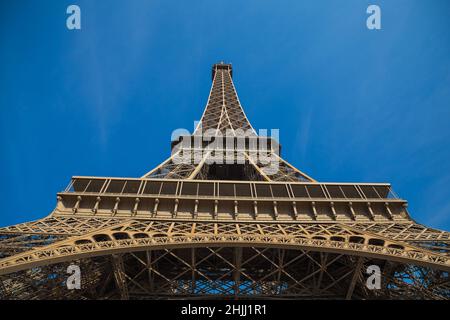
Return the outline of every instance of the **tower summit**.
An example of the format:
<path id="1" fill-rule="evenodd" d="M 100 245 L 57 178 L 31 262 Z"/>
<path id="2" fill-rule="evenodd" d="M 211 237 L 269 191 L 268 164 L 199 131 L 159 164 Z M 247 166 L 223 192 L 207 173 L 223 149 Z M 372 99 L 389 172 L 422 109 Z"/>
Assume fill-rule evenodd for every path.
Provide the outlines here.
<path id="1" fill-rule="evenodd" d="M 407 202 L 394 193 L 389 183 L 319 183 L 282 158 L 273 139 L 256 134 L 239 101 L 233 81 L 231 64 L 217 63 L 212 66 L 212 85 L 206 106 L 198 126 L 193 134 L 172 142 L 171 156 L 140 178 L 73 176 L 65 190 L 58 193 L 56 206 L 50 215 L 39 220 L 0 228 L 0 299 L 108 299 L 134 299 L 220 297 L 246 298 L 395 299 L 448 299 L 450 262 L 449 253 L 450 233 L 429 228 L 414 221 L 407 212 Z M 72 264 L 79 266 L 81 274 L 81 290 L 68 290 L 60 284 L 67 279 L 67 267 Z M 370 266 L 381 271 L 381 285 L 377 288 L 366 287 L 366 272 Z"/>
<path id="2" fill-rule="evenodd" d="M 214 64 L 212 67 L 212 79 L 213 81 L 215 76 L 216 70 L 223 70 L 227 71 L 230 75 L 231 79 L 233 74 L 232 71 L 232 64 L 230 63 L 224 63 L 222 60 L 222 62 Z"/>

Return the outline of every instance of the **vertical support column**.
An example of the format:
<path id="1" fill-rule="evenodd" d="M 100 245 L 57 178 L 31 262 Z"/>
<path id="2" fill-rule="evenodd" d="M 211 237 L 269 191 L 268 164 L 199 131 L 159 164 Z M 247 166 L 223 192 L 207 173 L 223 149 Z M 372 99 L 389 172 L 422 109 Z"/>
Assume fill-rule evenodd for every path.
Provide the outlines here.
<path id="1" fill-rule="evenodd" d="M 113 270 L 115 281 L 116 286 L 120 294 L 121 299 L 124 300 L 128 300 L 129 296 L 128 287 L 127 288 L 125 273 L 122 255 L 118 254 L 114 254 L 113 256 L 112 254 L 112 262 Z"/>
<path id="2" fill-rule="evenodd" d="M 361 270 L 363 265 L 364 259 L 363 257 L 359 257 L 356 265 L 355 270 L 346 295 L 346 300 L 350 300 L 353 294 L 355 286 L 357 281 L 360 276 Z"/>
<path id="3" fill-rule="evenodd" d="M 322 284 L 323 276 L 326 271 L 327 266 L 328 254 L 329 253 L 326 253 L 320 252 L 320 271 L 317 283 L 315 288 L 315 292 L 318 293 L 320 292 L 320 288 Z"/>
<path id="4" fill-rule="evenodd" d="M 196 270 L 196 249 L 192 247 L 191 252 L 191 289 L 191 293 L 194 294 L 195 294 L 196 290 L 196 280 L 195 276 Z"/>
<path id="5" fill-rule="evenodd" d="M 241 247 L 238 247 L 234 248 L 234 272 L 233 276 L 234 284 L 234 290 L 235 298 L 237 298 L 240 292 L 240 280 L 242 264 L 242 256 L 243 248 Z"/>
<path id="6" fill-rule="evenodd" d="M 152 252 L 150 251 L 146 251 L 147 266 L 148 274 L 148 278 L 150 290 L 153 294 L 154 290 L 154 281 L 152 261 Z"/>
<path id="7" fill-rule="evenodd" d="M 280 291 L 281 286 L 281 277 L 283 273 L 284 264 L 285 256 L 285 249 L 278 249 L 278 268 L 277 277 L 278 287 Z M 279 290 L 279 292 L 276 293 L 281 293 Z"/>

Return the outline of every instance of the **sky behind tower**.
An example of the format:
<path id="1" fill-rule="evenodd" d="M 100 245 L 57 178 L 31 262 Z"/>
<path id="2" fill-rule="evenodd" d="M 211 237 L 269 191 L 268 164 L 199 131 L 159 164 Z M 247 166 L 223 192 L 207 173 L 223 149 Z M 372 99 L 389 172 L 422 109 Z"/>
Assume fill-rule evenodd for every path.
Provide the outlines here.
<path id="1" fill-rule="evenodd" d="M 0 164 L 2 204 L 0 227 L 45 217 L 54 208 L 57 192 L 63 190 L 73 175 L 139 177 L 169 156 L 171 132 L 177 128 L 193 129 L 194 121 L 199 119 L 205 106 L 211 83 L 211 64 L 222 60 L 233 64 L 233 77 L 240 100 L 251 123 L 257 129 L 279 129 L 283 158 L 319 181 L 366 182 L 391 182 L 396 193 L 409 201 L 410 214 L 418 222 L 446 230 L 450 229 L 450 40 L 450 2 L 446 0 L 423 1 L 419 0 L 273 1 L 264 0 L 192 1 L 115 0 L 31 1 L 1 1 L 0 9 Z M 382 30 L 368 30 L 366 26 L 368 4 L 379 4 L 382 14 Z M 71 3 L 81 7 L 82 30 L 66 29 L 66 9 Z"/>

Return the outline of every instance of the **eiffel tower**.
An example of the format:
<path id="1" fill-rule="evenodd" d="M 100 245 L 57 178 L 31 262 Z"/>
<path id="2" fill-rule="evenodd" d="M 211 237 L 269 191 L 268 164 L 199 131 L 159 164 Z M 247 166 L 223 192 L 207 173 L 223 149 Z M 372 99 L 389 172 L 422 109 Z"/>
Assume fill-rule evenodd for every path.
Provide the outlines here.
<path id="1" fill-rule="evenodd" d="M 429 228 L 414 221 L 408 213 L 407 202 L 396 195 L 388 183 L 320 183 L 294 167 L 281 157 L 277 139 L 257 134 L 248 120 L 240 103 L 232 80 L 233 72 L 231 64 L 219 63 L 212 66 L 212 85 L 205 110 L 193 134 L 182 134 L 172 141 L 171 157 L 140 178 L 123 178 L 74 176 L 65 190 L 57 194 L 56 206 L 49 216 L 36 221 L 0 228 L 0 295 L 2 299 L 90 299 L 255 298 L 322 299 L 450 299 L 449 260 L 450 233 Z M 69 289 L 66 285 L 69 265 L 78 265 L 81 279 L 81 289 Z"/>

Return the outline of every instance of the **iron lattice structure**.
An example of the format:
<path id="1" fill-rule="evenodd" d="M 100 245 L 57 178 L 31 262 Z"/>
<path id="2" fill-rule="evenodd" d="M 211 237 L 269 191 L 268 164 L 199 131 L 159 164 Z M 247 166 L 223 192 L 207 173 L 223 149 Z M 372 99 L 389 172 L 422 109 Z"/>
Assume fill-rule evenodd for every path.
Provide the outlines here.
<path id="1" fill-rule="evenodd" d="M 172 156 L 141 178 L 73 177 L 68 187 L 57 195 L 57 205 L 49 216 L 37 221 L 0 228 L 0 296 L 4 299 L 139 299 L 217 297 L 240 298 L 297 298 L 342 299 L 392 298 L 399 299 L 448 299 L 450 295 L 449 275 L 450 265 L 449 249 L 450 233 L 429 228 L 412 220 L 407 210 L 407 202 L 394 194 L 389 183 L 319 183 L 287 162 L 276 152 L 275 141 L 258 136 L 243 111 L 233 83 L 231 65 L 220 63 L 212 67 L 212 85 L 206 108 L 195 132 L 184 141 L 209 131 L 213 141 L 221 141 L 227 128 L 232 141 L 242 138 L 242 131 L 247 130 L 243 145 L 233 144 L 232 149 L 211 148 L 205 143 L 185 145 L 180 140 L 172 142 Z M 67 267 L 72 263 L 80 265 L 82 278 L 81 290 L 68 290 L 64 284 L 67 277 Z M 382 275 L 381 289 L 369 290 L 366 285 L 366 268 L 370 265 L 379 265 Z M 277 161 L 277 171 L 269 172 L 267 163 L 254 156 L 255 146 L 269 145 L 262 153 Z M 242 161 L 223 164 L 208 160 L 228 152 Z M 184 161 L 175 161 L 179 155 L 184 155 Z"/>

